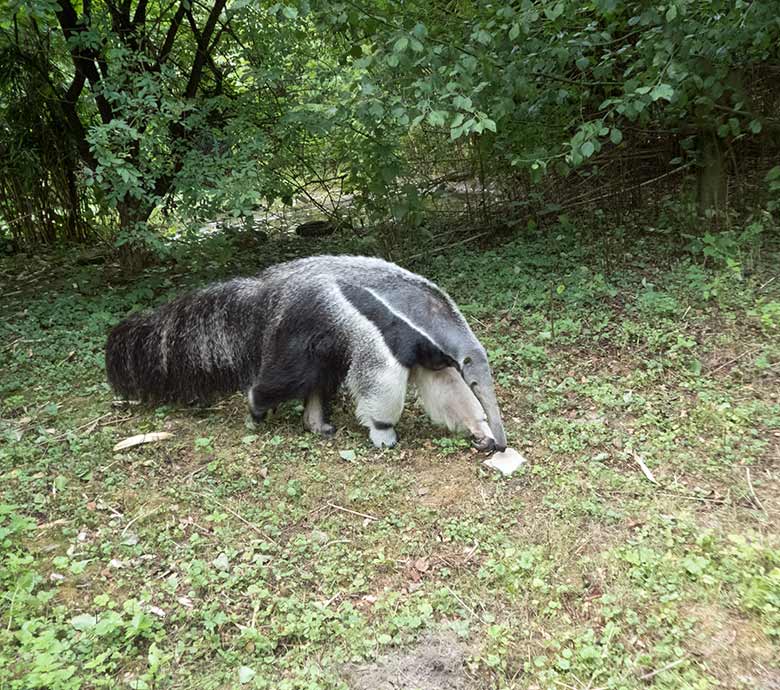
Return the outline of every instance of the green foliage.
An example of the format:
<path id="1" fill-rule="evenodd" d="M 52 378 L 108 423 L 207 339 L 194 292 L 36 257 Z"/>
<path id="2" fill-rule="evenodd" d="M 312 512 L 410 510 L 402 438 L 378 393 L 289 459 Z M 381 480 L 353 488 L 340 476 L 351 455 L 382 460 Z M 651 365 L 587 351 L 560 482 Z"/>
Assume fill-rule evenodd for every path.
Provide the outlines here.
<path id="1" fill-rule="evenodd" d="M 780 166 L 774 166 L 766 175 L 770 197 L 768 208 L 771 211 L 777 211 L 780 207 Z"/>
<path id="2" fill-rule="evenodd" d="M 732 151 L 776 131 L 777 119 L 764 106 L 776 92 L 774 83 L 761 75 L 778 57 L 780 28 L 773 3 L 621 3 L 603 0 L 586 5 L 568 0 L 521 4 L 455 4 L 379 1 L 359 6 L 341 2 L 259 3 L 88 3 L 84 6 L 29 0 L 4 4 L 0 13 L 0 52 L 12 67 L 0 83 L 2 162 L 7 188 L 0 196 L 5 232 L 36 239 L 33 222 L 17 233 L 16 217 L 41 216 L 48 230 L 39 239 L 53 239 L 64 224 L 71 238 L 83 237 L 87 225 L 130 249 L 139 242 L 160 253 L 166 249 L 162 237 L 221 215 L 250 222 L 258 209 L 289 204 L 302 197 L 333 213 L 337 198 L 351 194 L 349 215 L 388 230 L 387 244 L 412 244 L 420 235 L 430 194 L 419 178 L 450 172 L 447 161 L 461 155 L 483 183 L 486 161 L 494 172 L 538 182 L 551 172 L 566 176 L 575 167 L 602 164 L 611 151 L 631 146 L 636 131 L 662 132 L 680 142 L 683 155 L 673 165 L 705 162 L 707 142 Z M 767 174 L 770 211 L 776 208 L 778 167 Z M 25 200 L 44 184 L 32 214 Z M 431 158 L 415 164 L 421 152 Z"/>
<path id="3" fill-rule="evenodd" d="M 777 332 L 780 328 L 780 301 L 774 300 L 766 301 L 760 300 L 755 309 L 749 311 L 750 315 L 759 319 L 762 328 L 768 333 Z"/>
<path id="4" fill-rule="evenodd" d="M 6 613 L 9 622 L 0 633 L 2 648 L 0 655 L 0 681 L 8 688 L 39 688 L 63 690 L 103 686 L 110 682 L 120 657 L 138 655 L 137 645 L 147 639 L 155 639 L 158 625 L 154 617 L 145 611 L 141 603 L 133 599 L 125 600 L 119 612 L 115 610 L 117 604 L 104 595 L 95 596 L 93 613 L 71 614 L 67 606 L 57 602 L 57 590 L 51 587 L 41 572 L 41 564 L 25 542 L 35 525 L 34 521 L 19 514 L 15 506 L 1 505 L 0 510 L 0 584 L 2 588 L 0 606 Z M 138 678 L 140 688 L 153 679 L 159 664 L 152 663 L 155 652 L 154 643 L 149 649 L 149 669 Z M 83 572 L 83 567 L 73 562 L 68 570 L 75 575 Z M 68 557 L 54 558 L 55 567 L 67 565 Z"/>
<path id="5" fill-rule="evenodd" d="M 609 145 L 621 145 L 624 126 L 671 127 L 681 131 L 702 127 L 728 139 L 757 135 L 761 130 L 761 117 L 749 110 L 747 75 L 732 56 L 740 55 L 741 65 L 758 64 L 776 57 L 779 28 L 772 9 L 766 3 L 747 11 L 739 4 L 719 2 L 717 10 L 709 5 L 657 5 L 598 2 L 586 7 L 565 2 L 520 6 L 486 4 L 449 11 L 440 5 L 388 3 L 354 13 L 344 4 L 320 17 L 318 21 L 344 27 L 361 47 L 356 66 L 366 71 L 363 106 L 356 115 L 376 126 L 406 130 L 410 125 L 444 129 L 453 140 L 488 133 L 492 153 L 515 167 L 579 166 Z"/>

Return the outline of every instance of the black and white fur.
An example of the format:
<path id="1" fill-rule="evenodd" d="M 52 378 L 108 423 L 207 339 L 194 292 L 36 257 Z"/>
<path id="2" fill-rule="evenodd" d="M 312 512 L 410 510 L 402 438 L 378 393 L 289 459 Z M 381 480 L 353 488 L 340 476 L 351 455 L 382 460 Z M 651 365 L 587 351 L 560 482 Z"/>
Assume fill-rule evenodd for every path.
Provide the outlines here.
<path id="1" fill-rule="evenodd" d="M 246 392 L 252 416 L 258 421 L 283 400 L 305 400 L 304 423 L 308 430 L 330 436 L 335 431 L 329 422 L 329 409 L 339 387 L 343 385 L 356 403 L 356 416 L 376 446 L 393 446 L 397 439 L 394 427 L 402 413 L 408 381 L 415 383 L 422 405 L 433 421 L 471 435 L 482 450 L 505 449 L 506 440 L 485 351 L 448 295 L 430 281 L 390 263 L 372 258 L 345 256 L 315 256 L 274 266 L 251 278 L 236 278 L 180 297 L 150 313 L 130 316 L 110 333 L 106 348 L 106 366 L 110 384 L 124 397 L 149 401 L 198 402 L 240 389 Z"/>

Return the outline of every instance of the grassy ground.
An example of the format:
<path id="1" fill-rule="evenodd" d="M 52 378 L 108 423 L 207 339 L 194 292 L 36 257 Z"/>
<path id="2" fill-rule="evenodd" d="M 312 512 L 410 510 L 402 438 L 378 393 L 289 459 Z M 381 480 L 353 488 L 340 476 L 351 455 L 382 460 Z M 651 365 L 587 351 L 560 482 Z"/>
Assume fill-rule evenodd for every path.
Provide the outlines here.
<path id="1" fill-rule="evenodd" d="M 290 405 L 262 428 L 247 427 L 243 402 L 237 395 L 208 409 L 114 407 L 104 379 L 102 352 L 106 330 L 132 309 L 157 304 L 194 285 L 303 253 L 355 250 L 338 242 L 269 244 L 261 254 L 223 253 L 209 260 L 195 252 L 184 261 L 126 282 L 114 267 L 78 263 L 75 256 L 15 257 L 0 264 L 2 419 L 0 429 L 0 688 L 432 688 L 780 688 L 780 540 L 776 523 L 780 514 L 780 251 L 769 246 L 747 258 L 729 244 L 706 259 L 662 235 L 631 233 L 609 243 L 562 228 L 535 239 L 517 240 L 488 252 L 458 250 L 411 266 L 449 289 L 489 349 L 511 442 L 528 456 L 530 464 L 508 480 L 485 468 L 467 444 L 430 426 L 411 402 L 400 424 L 400 446 L 380 453 L 370 447 L 347 407 L 337 411 L 338 437 L 329 442 L 302 432 L 299 406 Z M 113 444 L 138 432 L 172 431 L 172 439 L 114 454 Z"/>

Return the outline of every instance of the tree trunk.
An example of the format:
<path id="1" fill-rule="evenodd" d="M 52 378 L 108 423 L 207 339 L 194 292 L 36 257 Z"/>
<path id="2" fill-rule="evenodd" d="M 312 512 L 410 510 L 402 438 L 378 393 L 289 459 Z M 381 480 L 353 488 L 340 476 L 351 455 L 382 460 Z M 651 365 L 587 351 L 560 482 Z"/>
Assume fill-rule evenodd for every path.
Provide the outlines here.
<path id="1" fill-rule="evenodd" d="M 699 140 L 699 161 L 697 199 L 699 215 L 708 216 L 714 215 L 717 219 L 725 210 L 727 199 L 727 182 L 725 157 L 722 142 L 713 131 L 701 133 Z"/>
<path id="2" fill-rule="evenodd" d="M 118 248 L 118 258 L 123 271 L 129 274 L 134 274 L 154 263 L 155 257 L 154 253 L 147 243 L 144 234 L 146 223 L 153 209 L 142 204 L 136 199 L 125 197 L 117 206 L 120 219 L 120 228 L 122 235 L 127 239 Z"/>

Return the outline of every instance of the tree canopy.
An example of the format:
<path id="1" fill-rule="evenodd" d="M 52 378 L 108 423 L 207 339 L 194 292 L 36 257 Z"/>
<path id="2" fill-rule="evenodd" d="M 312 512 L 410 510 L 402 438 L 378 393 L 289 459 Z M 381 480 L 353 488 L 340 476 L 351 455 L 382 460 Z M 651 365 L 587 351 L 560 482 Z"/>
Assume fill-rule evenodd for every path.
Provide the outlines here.
<path id="1" fill-rule="evenodd" d="M 498 3 L 446 2 L 295 2 L 107 0 L 13 0 L 0 8 L 0 50 L 5 68 L 0 76 L 0 211 L 7 231 L 26 238 L 87 237 L 98 228 L 121 227 L 118 242 L 155 242 L 147 223 L 157 209 L 176 210 L 183 219 L 211 218 L 219 212 L 248 218 L 257 205 L 289 200 L 336 184 L 374 217 L 405 217 L 422 193 L 409 150 L 425 150 L 426 167 L 445 173 L 453 151 L 470 151 L 505 176 L 537 182 L 593 165 L 640 137 L 673 139 L 680 150 L 670 166 L 698 168 L 701 209 L 725 205 L 725 169 L 739 151 L 756 144 L 777 148 L 780 135 L 780 8 L 775 0 L 739 0 L 644 2 L 545 0 Z"/>

